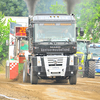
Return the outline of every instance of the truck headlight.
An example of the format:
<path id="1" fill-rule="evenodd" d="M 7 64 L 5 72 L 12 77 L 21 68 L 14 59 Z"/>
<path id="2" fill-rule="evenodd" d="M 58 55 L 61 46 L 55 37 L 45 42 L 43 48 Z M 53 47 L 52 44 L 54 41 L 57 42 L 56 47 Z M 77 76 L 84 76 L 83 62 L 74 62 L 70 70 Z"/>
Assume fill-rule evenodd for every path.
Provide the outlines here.
<path id="1" fill-rule="evenodd" d="M 40 57 L 37 57 L 37 66 L 42 66 L 41 59 Z"/>
<path id="2" fill-rule="evenodd" d="M 74 56 L 72 56 L 74 55 L 70 56 L 70 60 L 69 65 L 74 65 Z"/>

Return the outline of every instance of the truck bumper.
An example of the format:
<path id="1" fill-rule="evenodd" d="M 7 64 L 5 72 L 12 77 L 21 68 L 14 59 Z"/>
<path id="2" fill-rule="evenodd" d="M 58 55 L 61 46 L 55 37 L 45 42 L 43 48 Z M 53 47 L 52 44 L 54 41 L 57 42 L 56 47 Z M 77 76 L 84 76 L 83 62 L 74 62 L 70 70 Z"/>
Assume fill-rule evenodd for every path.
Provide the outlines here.
<path id="1" fill-rule="evenodd" d="M 68 66 L 66 71 L 65 76 L 72 76 L 76 74 L 77 74 L 78 66 L 79 65 L 74 65 L 72 66 Z"/>
<path id="2" fill-rule="evenodd" d="M 63 77 L 72 76 L 76 74 L 78 70 L 77 59 L 77 57 L 74 57 L 74 65 L 69 65 L 69 57 L 65 56 L 59 56 L 57 57 L 56 57 L 58 60 L 59 61 L 58 64 L 54 65 L 53 63 L 52 65 L 52 60 L 50 56 L 50 58 L 48 57 L 49 58 L 45 57 L 40 57 L 41 63 L 41 65 L 40 63 L 38 67 L 37 65 L 38 61 L 37 57 L 32 57 L 32 62 L 31 62 L 33 67 L 33 71 L 34 73 L 38 73 L 39 76 L 44 76 L 48 77 L 53 76 L 59 76 Z M 51 62 L 48 62 L 48 58 L 50 61 Z M 54 60 L 55 58 L 55 57 L 53 58 Z M 61 60 L 62 61 L 59 60 L 60 58 Z"/>

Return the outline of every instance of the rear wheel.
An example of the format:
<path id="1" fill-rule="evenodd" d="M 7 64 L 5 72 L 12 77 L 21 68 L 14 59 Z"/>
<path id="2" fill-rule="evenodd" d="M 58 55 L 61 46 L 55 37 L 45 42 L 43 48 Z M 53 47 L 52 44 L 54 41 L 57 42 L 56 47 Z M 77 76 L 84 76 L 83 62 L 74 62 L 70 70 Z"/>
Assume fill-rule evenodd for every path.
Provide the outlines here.
<path id="1" fill-rule="evenodd" d="M 75 76 L 70 76 L 69 78 L 69 82 L 72 86 L 72 84 L 76 84 L 77 80 L 77 75 L 73 75 Z"/>
<path id="2" fill-rule="evenodd" d="M 27 73 L 27 60 L 24 64 L 23 69 L 23 82 L 31 82 L 29 81 L 30 77 Z"/>
<path id="3" fill-rule="evenodd" d="M 33 67 L 31 65 L 31 67 L 30 80 L 31 84 L 37 84 L 38 82 L 38 78 L 37 73 L 34 73 L 33 71 Z"/>
<path id="4" fill-rule="evenodd" d="M 95 78 L 95 61 L 89 61 L 89 67 L 88 78 Z"/>

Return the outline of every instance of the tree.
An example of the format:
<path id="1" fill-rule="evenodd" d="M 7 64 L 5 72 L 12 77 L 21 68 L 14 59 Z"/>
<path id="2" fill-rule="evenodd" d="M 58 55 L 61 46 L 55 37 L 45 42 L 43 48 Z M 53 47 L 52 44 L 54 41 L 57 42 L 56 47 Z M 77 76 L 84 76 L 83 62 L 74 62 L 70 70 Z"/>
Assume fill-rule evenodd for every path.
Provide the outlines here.
<path id="1" fill-rule="evenodd" d="M 100 33 L 100 5 L 99 7 L 100 3 L 100 0 L 87 0 L 89 1 L 85 0 L 81 0 L 83 1 L 79 4 L 77 4 L 76 9 L 75 8 L 74 12 L 76 16 L 77 22 L 77 26 L 80 27 L 84 27 L 85 35 L 83 38 L 84 39 L 85 39 L 89 40 L 91 36 L 93 38 L 92 42 L 98 42 L 100 38 L 99 39 Z M 78 38 L 82 39 L 82 37 L 79 36 Z M 77 18 L 78 17 L 80 18 Z"/>
<path id="2" fill-rule="evenodd" d="M 0 11 L 2 11 L 2 13 L 6 16 L 28 16 L 29 15 L 27 6 L 24 0 L 0 0 Z M 36 5 L 35 10 L 35 14 L 39 14 L 42 13 L 40 14 L 45 13 L 46 14 L 47 13 L 51 13 L 50 6 L 51 8 L 51 4 L 55 4 L 57 0 L 39 0 L 39 1 Z M 58 3 L 62 4 L 62 0 L 58 0 Z"/>
<path id="3" fill-rule="evenodd" d="M 2 13 L 6 16 L 28 16 L 28 12 L 27 7 L 24 1 L 25 0 L 0 0 L 0 11 L 2 11 Z"/>
<path id="4" fill-rule="evenodd" d="M 0 62 L 8 56 L 8 46 L 6 46 L 6 40 L 9 40 L 10 26 L 10 22 L 13 22 L 11 18 L 9 19 L 8 20 L 7 25 L 5 25 L 5 21 L 6 21 L 4 17 L 4 13 L 3 15 L 0 11 Z"/>
<path id="5" fill-rule="evenodd" d="M 60 3 L 59 5 L 57 1 L 55 5 L 51 5 L 51 7 L 50 8 L 52 13 L 57 14 L 57 13 L 60 14 L 67 14 L 66 8 L 66 4 L 64 2 L 62 6 Z"/>
<path id="6" fill-rule="evenodd" d="M 46 0 L 40 0 L 36 5 L 35 14 L 39 14 L 42 13 L 40 14 L 44 13 L 42 14 L 52 13 L 51 8 L 50 10 L 51 5 L 55 5 L 56 3 L 56 1 L 57 1 L 58 4 L 62 4 L 63 6 L 63 0 Z"/>

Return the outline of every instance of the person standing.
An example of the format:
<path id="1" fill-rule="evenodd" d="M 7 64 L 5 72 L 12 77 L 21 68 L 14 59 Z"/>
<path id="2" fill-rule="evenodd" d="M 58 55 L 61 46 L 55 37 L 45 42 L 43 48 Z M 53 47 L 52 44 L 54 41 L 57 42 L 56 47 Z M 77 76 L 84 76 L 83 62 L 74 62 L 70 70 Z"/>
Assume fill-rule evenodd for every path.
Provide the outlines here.
<path id="1" fill-rule="evenodd" d="M 25 42 L 21 42 L 21 45 L 20 50 L 28 50 L 28 46 L 29 45 L 25 44 Z"/>

